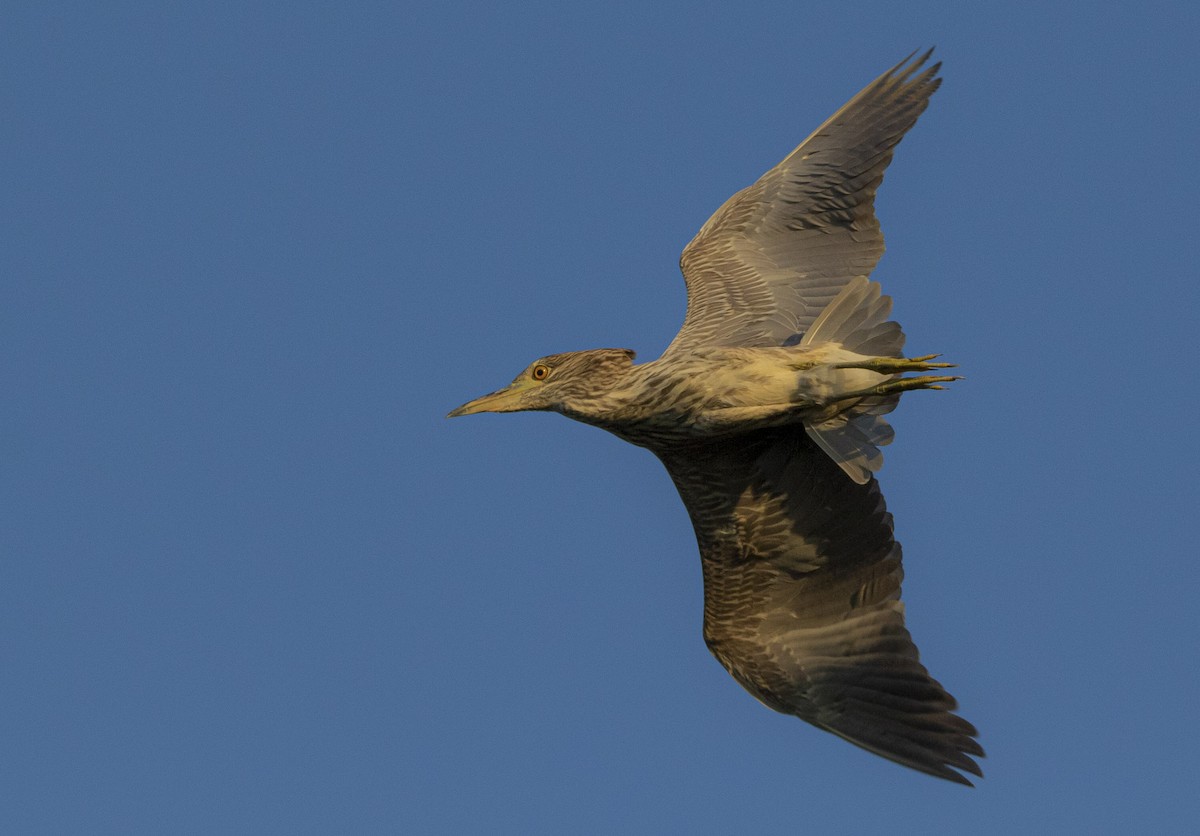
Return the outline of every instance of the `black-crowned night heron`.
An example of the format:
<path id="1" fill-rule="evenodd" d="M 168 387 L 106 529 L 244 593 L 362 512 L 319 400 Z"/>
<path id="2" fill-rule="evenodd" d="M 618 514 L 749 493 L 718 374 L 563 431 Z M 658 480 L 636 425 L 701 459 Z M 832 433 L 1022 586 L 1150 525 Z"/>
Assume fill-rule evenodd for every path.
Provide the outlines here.
<path id="1" fill-rule="evenodd" d="M 705 593 L 703 637 L 714 655 L 741 685 L 771 709 L 792 714 L 882 756 L 938 777 L 970 784 L 958 770 L 980 776 L 975 727 L 954 714 L 955 701 L 922 665 L 903 619 L 901 549 L 874 475 L 883 461 L 878 448 L 893 438 L 884 416 L 908 389 L 938 388 L 952 376 L 902 374 L 940 370 L 949 364 L 900 356 L 904 336 L 890 315 L 891 301 L 868 276 L 885 249 L 872 202 L 895 147 L 923 111 L 940 82 L 926 55 L 906 60 L 871 83 L 774 168 L 723 204 L 683 251 L 681 265 L 689 293 L 686 317 L 680 332 L 658 360 L 636 366 L 630 349 L 603 349 L 550 355 L 534 362 L 506 388 L 458 407 L 450 415 L 547 409 L 604 429 L 652 451 L 665 464 L 691 516 L 701 552 Z"/>

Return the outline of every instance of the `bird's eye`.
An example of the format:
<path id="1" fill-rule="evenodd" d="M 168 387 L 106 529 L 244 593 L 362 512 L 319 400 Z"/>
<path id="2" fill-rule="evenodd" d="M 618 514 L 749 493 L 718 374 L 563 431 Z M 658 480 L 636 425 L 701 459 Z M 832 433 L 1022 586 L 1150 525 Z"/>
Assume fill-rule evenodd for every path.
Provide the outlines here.
<path id="1" fill-rule="evenodd" d="M 546 379 L 550 373 L 550 368 L 542 363 L 534 366 L 531 372 L 531 375 L 534 380 L 541 381 Z"/>

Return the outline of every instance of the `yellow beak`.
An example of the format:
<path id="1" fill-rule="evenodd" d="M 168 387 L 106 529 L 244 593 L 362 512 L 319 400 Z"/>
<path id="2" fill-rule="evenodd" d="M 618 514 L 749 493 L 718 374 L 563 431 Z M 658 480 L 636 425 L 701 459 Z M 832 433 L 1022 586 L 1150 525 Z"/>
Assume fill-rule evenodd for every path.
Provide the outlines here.
<path id="1" fill-rule="evenodd" d="M 491 412 L 496 413 L 518 411 L 522 409 L 520 405 L 520 398 L 530 387 L 530 383 L 520 381 L 505 388 L 470 401 L 448 413 L 447 418 L 480 413 Z"/>

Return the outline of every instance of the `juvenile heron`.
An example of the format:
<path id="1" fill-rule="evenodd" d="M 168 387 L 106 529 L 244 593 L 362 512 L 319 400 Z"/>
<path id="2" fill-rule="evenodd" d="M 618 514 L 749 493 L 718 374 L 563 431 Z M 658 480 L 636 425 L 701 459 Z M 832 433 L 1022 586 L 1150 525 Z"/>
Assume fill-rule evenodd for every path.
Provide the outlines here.
<path id="1" fill-rule="evenodd" d="M 927 673 L 903 620 L 901 550 L 874 475 L 893 432 L 883 417 L 909 389 L 936 389 L 956 378 L 934 373 L 948 366 L 929 356 L 904 358 L 899 324 L 888 320 L 892 302 L 868 276 L 885 249 L 872 203 L 894 148 L 924 110 L 941 81 L 927 54 L 906 59 L 860 92 L 785 159 L 718 209 L 683 251 L 681 262 L 689 302 L 681 331 L 658 360 L 636 366 L 631 349 L 602 349 L 550 355 L 534 362 L 507 387 L 461 406 L 449 415 L 547 409 L 599 427 L 651 451 L 664 463 L 690 514 L 700 549 L 705 593 L 703 634 L 710 651 L 743 687 L 770 708 L 799 717 L 876 754 L 926 773 L 970 785 L 962 772 L 983 775 L 971 756 L 983 756 L 974 726 L 953 713 L 957 702 Z"/>

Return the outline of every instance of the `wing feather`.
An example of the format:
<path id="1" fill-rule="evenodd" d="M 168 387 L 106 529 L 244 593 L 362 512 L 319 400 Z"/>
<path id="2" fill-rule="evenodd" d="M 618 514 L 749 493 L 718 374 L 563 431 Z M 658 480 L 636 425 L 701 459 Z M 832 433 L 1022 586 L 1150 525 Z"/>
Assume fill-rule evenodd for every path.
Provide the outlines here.
<path id="1" fill-rule="evenodd" d="M 928 673 L 905 626 L 901 593 L 901 551 L 876 480 L 855 484 L 803 434 L 782 427 L 658 453 L 675 482 L 692 519 L 700 549 L 705 583 L 704 634 L 709 648 L 737 681 L 768 707 L 794 715 L 880 755 L 926 773 L 967 784 L 963 773 L 982 774 L 971 756 L 982 756 L 973 725 L 954 714 L 955 699 Z"/>
<path id="2" fill-rule="evenodd" d="M 688 291 L 688 309 L 682 329 L 664 354 L 684 353 L 700 345 L 774 346 L 797 341 L 850 278 L 869 275 L 884 251 L 884 240 L 874 213 L 874 196 L 899 141 L 915 123 L 940 83 L 937 63 L 920 72 L 932 51 L 912 60 L 912 55 L 862 90 L 788 156 L 749 187 L 735 194 L 710 218 L 683 251 L 681 265 Z"/>

